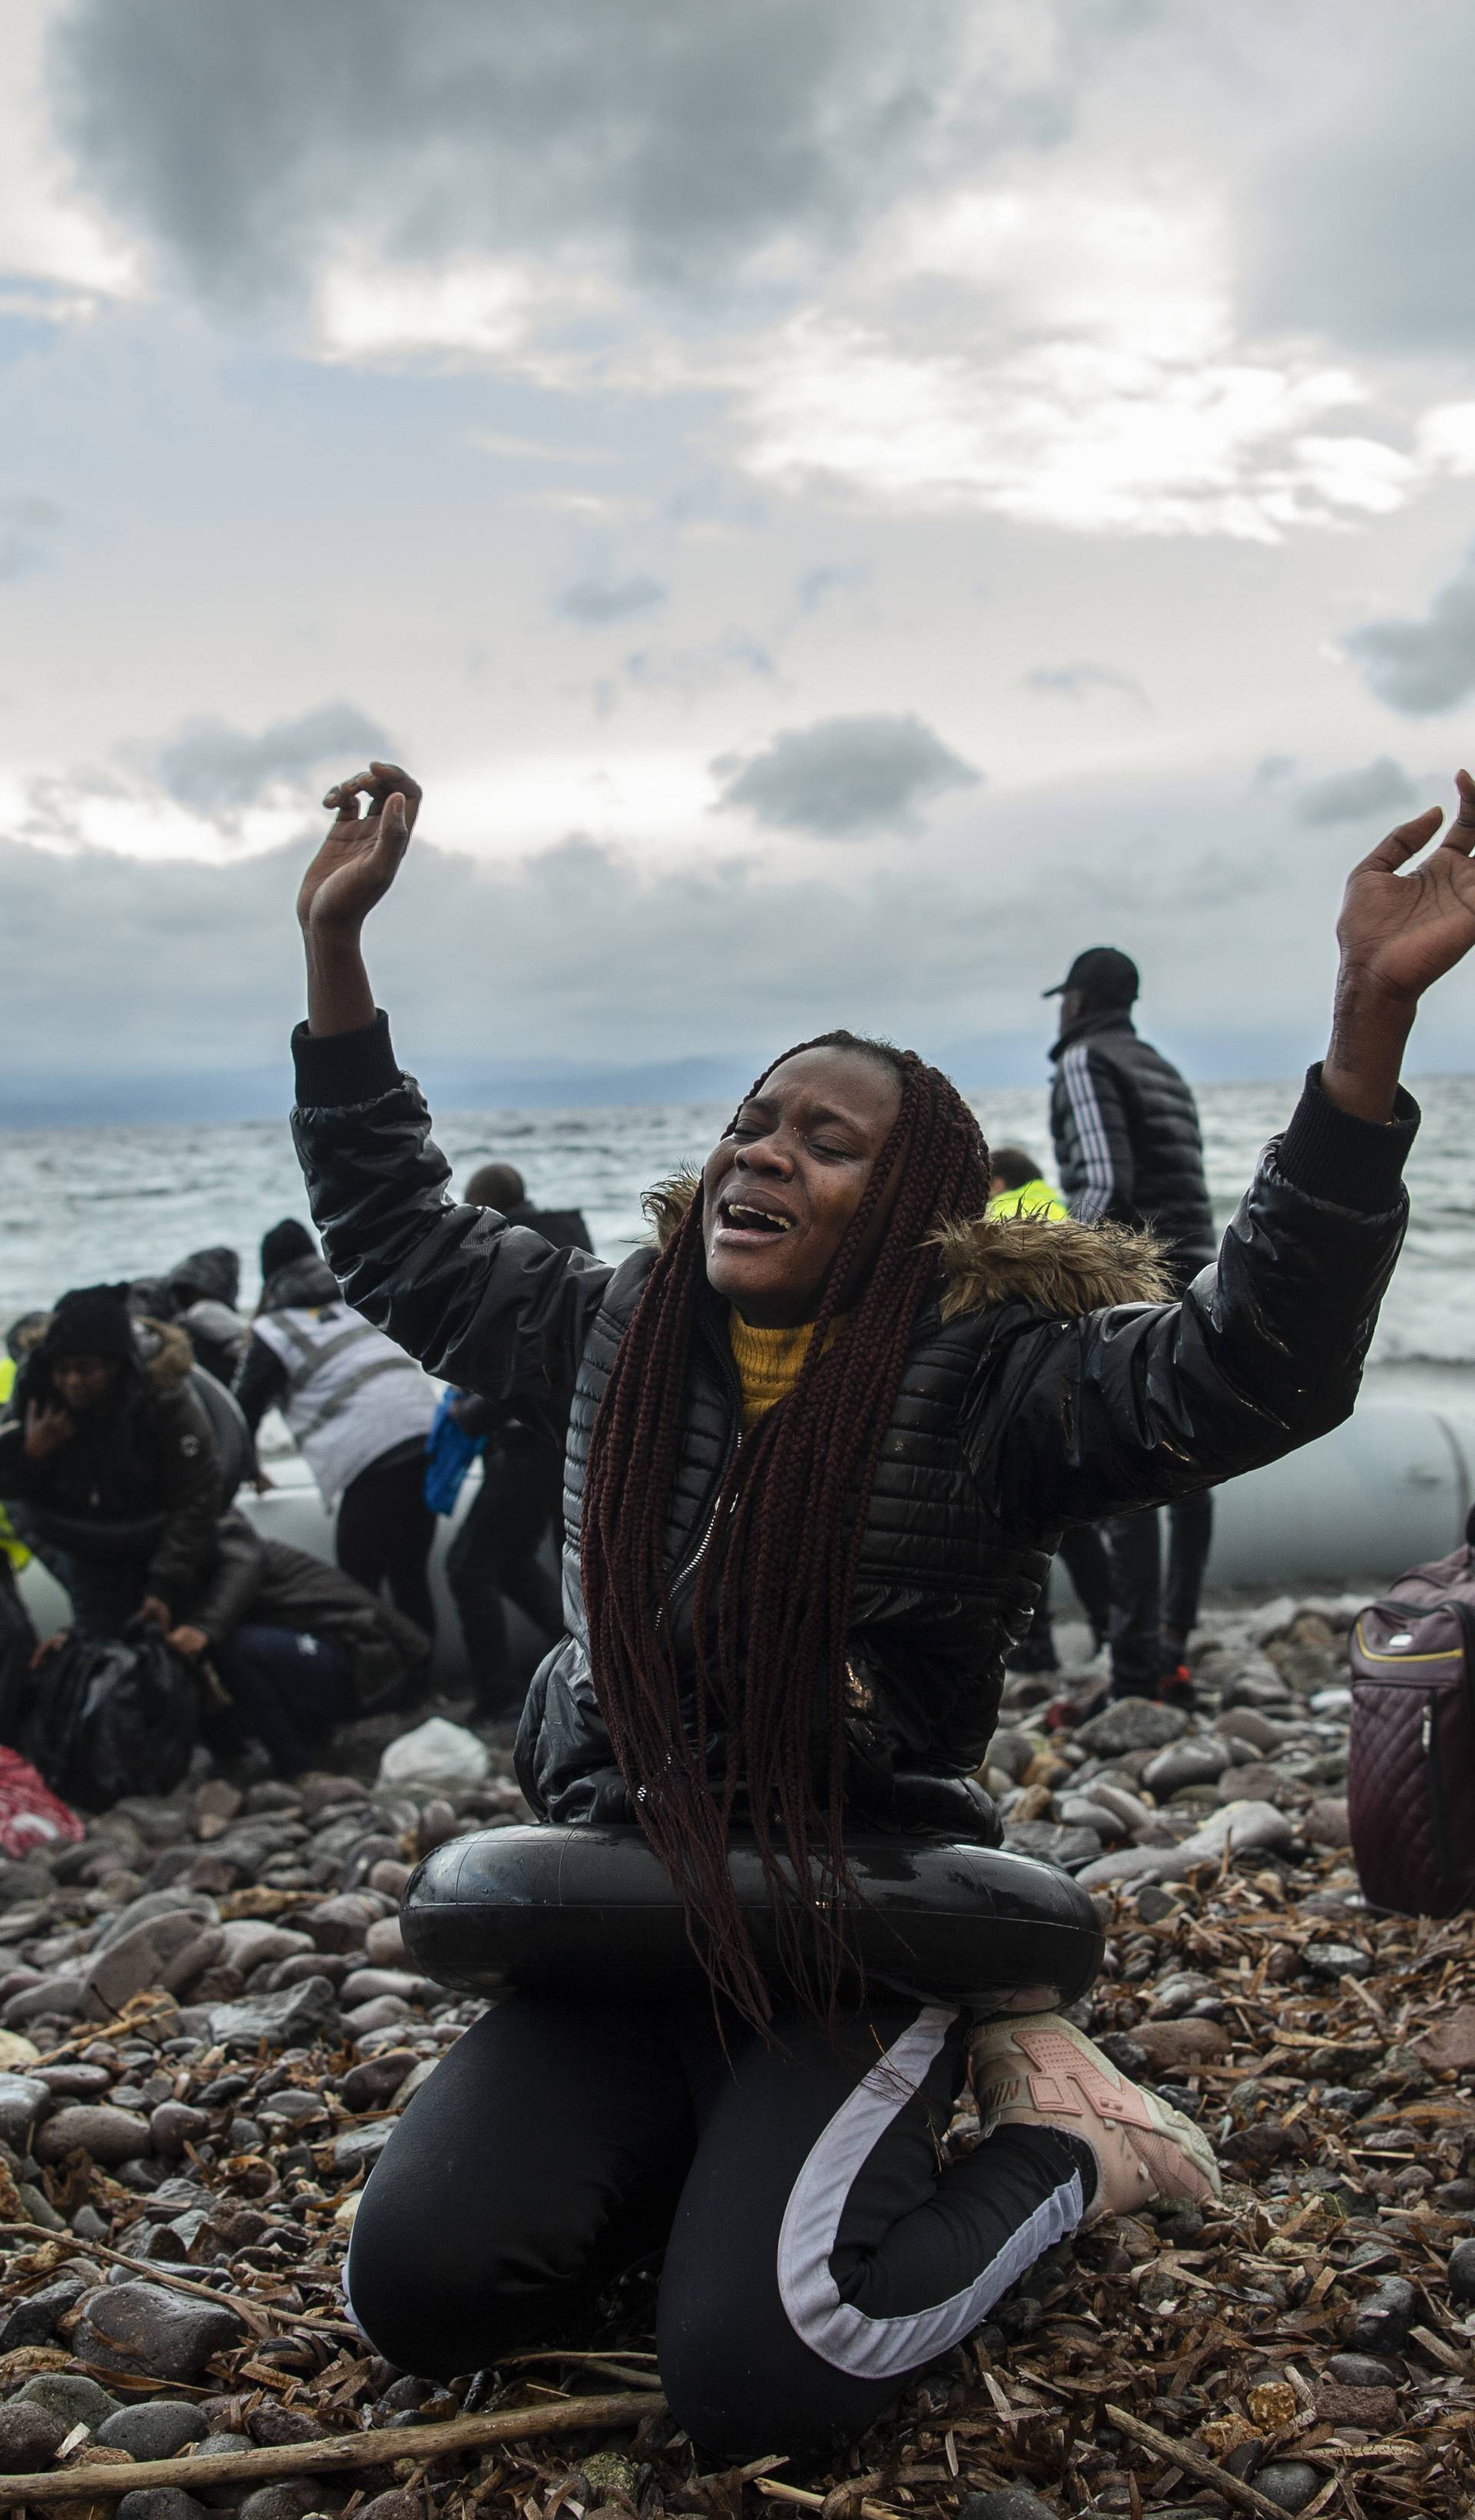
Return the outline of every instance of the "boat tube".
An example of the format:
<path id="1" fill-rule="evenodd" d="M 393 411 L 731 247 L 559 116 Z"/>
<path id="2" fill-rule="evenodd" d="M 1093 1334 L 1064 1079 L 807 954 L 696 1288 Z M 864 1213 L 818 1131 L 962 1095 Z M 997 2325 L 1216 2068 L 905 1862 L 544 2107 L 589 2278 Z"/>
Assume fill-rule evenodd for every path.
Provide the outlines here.
<path id="1" fill-rule="evenodd" d="M 402 1935 L 416 1966 L 440 1983 L 476 1995 L 518 1985 L 603 1996 L 675 1997 L 704 1993 L 708 1984 L 688 1936 L 681 1897 L 639 1829 L 604 1826 L 509 1825 L 452 1839 L 424 1859 L 407 1887 L 401 1913 Z M 868 1982 L 984 2012 L 1054 2010 L 1079 1999 L 1095 1981 L 1102 1954 L 1102 1928 L 1092 1899 L 1068 1875 L 1035 1859 L 978 1845 L 874 1835 L 846 1841 L 856 1895 L 850 1913 L 850 1939 Z M 736 1839 L 728 1850 L 733 1882 L 761 1964 L 775 1978 L 782 1974 L 774 1910 L 755 1846 Z"/>

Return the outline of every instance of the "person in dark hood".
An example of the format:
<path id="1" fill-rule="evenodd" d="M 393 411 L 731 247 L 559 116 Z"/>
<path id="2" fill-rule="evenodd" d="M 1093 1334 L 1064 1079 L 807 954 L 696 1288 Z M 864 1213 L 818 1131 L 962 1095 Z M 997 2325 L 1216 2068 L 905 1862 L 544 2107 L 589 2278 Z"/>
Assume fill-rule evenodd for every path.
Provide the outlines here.
<path id="1" fill-rule="evenodd" d="M 189 1335 L 198 1364 L 228 1388 L 232 1385 L 249 1336 L 249 1325 L 238 1309 L 241 1271 L 239 1255 L 228 1246 L 211 1246 L 186 1256 L 166 1273 L 164 1286 L 170 1310 L 163 1317 L 175 1321 Z"/>
<path id="2" fill-rule="evenodd" d="M 1162 1248 L 1174 1291 L 1182 1293 L 1200 1271 L 1213 1266 L 1219 1250 L 1206 1180 L 1198 1113 L 1190 1087 L 1170 1060 L 1138 1034 L 1131 1014 L 1140 987 L 1137 964 L 1115 947 L 1097 946 L 1077 955 L 1063 981 L 1044 994 L 1060 998 L 1058 1036 L 1052 1048 L 1051 1126 L 1058 1175 L 1072 1214 L 1087 1222 L 1107 1220 L 1149 1233 Z M 1110 1650 L 1113 1696 L 1159 1696 L 1190 1704 L 1193 1692 L 1184 1654 L 1197 1610 L 1212 1536 L 1212 1498 L 1206 1486 L 1169 1505 L 1166 1582 L 1162 1570 L 1158 1513 L 1149 1510 L 1111 1516 L 1102 1526 L 1110 1576 Z"/>
<path id="3" fill-rule="evenodd" d="M 101 1285 L 70 1291 L 60 1298 L 44 1335 L 21 1368 L 9 1417 L 0 1427 L 0 1491 L 22 1537 L 36 1539 L 51 1565 L 64 1567 L 78 1627 L 111 1634 L 140 1613 L 168 1630 L 192 1598 L 212 1556 L 223 1491 L 220 1459 L 210 1422 L 189 1384 L 193 1354 L 182 1331 L 156 1325 L 149 1362 L 142 1356 L 123 1286 Z"/>
<path id="4" fill-rule="evenodd" d="M 665 2241 L 657 2322 L 660 2379 L 675 2421 L 727 2463 L 772 2451 L 805 2458 L 878 2418 L 910 2374 L 961 2341 L 1044 2249 L 1100 2214 L 1216 2192 L 1207 2135 L 1125 2076 L 1060 2012 L 984 2016 L 881 1983 L 847 1994 L 848 1838 L 954 1835 L 997 1845 L 1000 1820 L 973 1778 L 997 1720 L 1005 1653 L 1024 1630 L 1064 1525 L 1162 1502 L 1290 1452 L 1347 1418 L 1408 1213 L 1400 1174 L 1418 1120 L 1398 1074 L 1418 996 L 1475 946 L 1475 784 L 1461 774 L 1459 820 L 1423 866 L 1437 815 L 1393 833 L 1349 878 L 1332 1043 L 1229 1227 L 1216 1267 L 1173 1301 L 1147 1251 L 1118 1227 L 985 1216 L 991 1175 L 977 1118 L 950 1081 L 912 1053 L 845 1032 L 806 1041 L 766 1067 L 695 1176 L 652 1195 L 657 1241 L 611 1267 L 452 1200 L 423 1097 L 399 1066 L 364 969 L 360 929 L 401 867 L 420 796 L 403 771 L 376 762 L 326 799 L 335 819 L 300 888 L 309 1017 L 296 1033 L 295 1143 L 335 1274 L 359 1313 L 457 1386 L 496 1397 L 530 1388 L 566 1410 L 564 1635 L 534 1678 L 516 1743 L 518 1778 L 539 1819 L 641 1831 L 673 1885 L 711 2002 L 518 1990 L 468 2031 L 393 2131 L 356 2215 L 346 2278 L 355 2316 L 390 2362 L 444 2377 L 494 2362 L 572 2317 L 623 2264 Z M 748 1931 L 729 1862 L 739 1832 L 779 1908 L 787 1963 L 769 1978 Z M 942 2150 L 971 2050 L 983 2137 L 962 2159 Z"/>
<path id="5" fill-rule="evenodd" d="M 309 1231 L 295 1219 L 285 1219 L 263 1237 L 260 1258 L 263 1291 L 232 1389 L 254 1438 L 265 1410 L 276 1406 L 313 1473 L 327 1510 L 335 1516 L 336 1562 L 372 1595 L 385 1585 L 399 1612 L 426 1634 L 433 1633 L 434 1615 L 427 1571 L 435 1519 L 424 1497 L 426 1441 L 437 1406 L 431 1383 L 399 1348 L 350 1312 Z"/>

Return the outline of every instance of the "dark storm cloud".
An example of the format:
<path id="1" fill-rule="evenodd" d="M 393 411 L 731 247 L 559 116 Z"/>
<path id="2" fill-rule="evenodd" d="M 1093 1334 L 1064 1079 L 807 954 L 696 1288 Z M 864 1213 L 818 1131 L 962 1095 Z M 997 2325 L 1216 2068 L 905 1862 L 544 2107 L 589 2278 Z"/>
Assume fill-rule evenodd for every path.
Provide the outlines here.
<path id="1" fill-rule="evenodd" d="M 933 983 L 964 990 L 999 967 L 1011 879 L 954 890 L 880 868 L 871 890 L 823 878 L 770 881 L 738 860 L 649 875 L 603 845 L 576 835 L 514 867 L 490 866 L 421 844 L 369 940 L 375 977 L 408 1062 L 455 1054 L 504 1058 L 638 1057 L 776 1044 L 827 1022 L 890 1024 Z M 226 864 L 139 862 L 89 848 L 57 855 L 67 819 L 64 798 L 51 798 L 48 850 L 0 839 L 9 977 L 0 1005 L 0 1058 L 29 1075 L 89 1074 L 105 1039 L 110 1073 L 284 1065 L 288 1034 L 300 1010 L 301 977 L 291 908 L 309 845 Z M 710 977 L 720 955 L 730 1004 L 714 1011 Z"/>
<path id="2" fill-rule="evenodd" d="M 608 581 L 587 578 L 570 585 L 559 598 L 558 609 L 564 617 L 588 626 L 602 626 L 623 620 L 661 604 L 669 593 L 665 584 L 647 574 L 637 574 L 623 580 Z"/>
<path id="3" fill-rule="evenodd" d="M 370 757 L 390 758 L 389 740 L 381 728 L 351 704 L 335 701 L 293 720 L 277 722 L 256 735 L 211 717 L 189 721 L 156 755 L 152 767 L 160 787 L 179 803 L 205 814 L 243 808 L 280 781 L 300 784 L 313 768 L 332 761 L 346 775 Z"/>
<path id="4" fill-rule="evenodd" d="M 1301 822 L 1315 826 L 1325 826 L 1399 813 L 1417 802 L 1417 790 L 1406 770 L 1390 756 L 1380 756 L 1360 769 L 1328 776 L 1306 787 L 1296 800 L 1295 810 Z"/>
<path id="5" fill-rule="evenodd" d="M 298 290 L 326 249 L 347 235 L 412 260 L 469 250 L 535 250 L 562 243 L 608 248 L 640 276 L 682 285 L 729 275 L 773 242 L 799 234 L 822 246 L 843 242 L 859 213 L 927 147 L 969 22 L 962 0 L 916 0 L 903 18 L 879 0 L 754 0 L 737 11 L 724 0 L 423 0 L 412 10 L 393 0 L 261 0 L 242 11 L 184 0 L 71 0 L 53 45 L 50 67 L 58 118 L 84 178 L 113 214 L 157 240 L 204 296 L 243 302 Z M 982 114 L 1014 125 L 1020 101 L 1006 96 Z"/>
<path id="6" fill-rule="evenodd" d="M 1392 619 L 1371 623 L 1349 634 L 1342 644 L 1377 698 L 1405 715 L 1432 715 L 1452 708 L 1475 691 L 1475 552 L 1470 553 L 1455 575 L 1435 596 L 1423 620 Z"/>
<path id="7" fill-rule="evenodd" d="M 1295 1058 L 1313 1057 L 1323 1025 L 1332 923 L 1354 837 L 1296 827 L 1290 800 L 1266 798 L 1249 818 L 1242 780 L 1019 796 L 980 818 L 965 849 L 845 860 L 833 873 L 709 854 L 664 867 L 578 836 L 513 865 L 480 863 L 419 843 L 368 938 L 376 986 L 408 1065 L 593 1060 L 603 1064 L 742 1054 L 748 1067 L 785 1042 L 842 1023 L 906 1039 L 932 1055 L 973 1033 L 1011 1042 L 1045 1078 L 1046 1026 L 1039 996 L 1081 945 L 1112 933 L 1140 963 L 1155 1023 L 1207 1027 L 1220 1058 L 1264 1073 L 1264 1031 L 1301 1027 Z M 286 1109 L 288 1032 L 301 1011 L 301 969 L 291 906 L 312 843 L 227 864 L 139 862 L 76 844 L 98 791 L 53 786 L 35 813 L 36 847 L 0 837 L 0 898 L 6 907 L 7 987 L 0 995 L 0 1060 L 9 1076 L 67 1081 L 72 1106 L 95 1109 L 104 1084 L 117 1108 L 128 1077 L 272 1076 Z M 1421 1019 L 1425 1067 L 1459 1063 L 1458 998 Z"/>
<path id="8" fill-rule="evenodd" d="M 723 787 L 718 810 L 741 810 L 771 828 L 801 831 L 827 838 L 865 838 L 918 829 L 918 807 L 949 789 L 979 785 L 980 774 L 952 751 L 916 715 L 874 715 L 827 718 L 807 728 L 782 731 L 756 755 L 721 755 L 711 766 Z"/>

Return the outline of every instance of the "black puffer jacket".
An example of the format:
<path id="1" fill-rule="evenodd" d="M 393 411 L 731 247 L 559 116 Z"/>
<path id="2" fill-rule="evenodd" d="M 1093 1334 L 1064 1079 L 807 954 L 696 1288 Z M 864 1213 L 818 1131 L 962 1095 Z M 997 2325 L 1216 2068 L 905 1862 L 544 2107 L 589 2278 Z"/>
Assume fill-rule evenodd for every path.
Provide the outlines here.
<path id="1" fill-rule="evenodd" d="M 1070 1028 L 1050 1049 L 1056 1067 L 1051 1099 L 1051 1125 L 1058 1180 L 1074 1215 L 1091 1224 L 1104 1220 L 1149 1229 L 1165 1247 L 1178 1286 L 1185 1285 L 1197 1270 L 1213 1262 L 1218 1247 L 1206 1183 L 1197 1109 L 1190 1088 L 1170 1061 L 1136 1033 L 1129 1012 L 1121 1008 L 1092 1013 Z"/>
<path id="2" fill-rule="evenodd" d="M 1063 1525 L 1168 1499 L 1281 1455 L 1345 1418 L 1406 1219 L 1399 1173 L 1418 1116 L 1406 1096 L 1388 1129 L 1349 1119 L 1311 1085 L 1283 1141 L 1272 1145 L 1227 1236 L 1219 1270 L 1179 1304 L 1135 1301 L 1153 1285 L 1151 1252 L 1122 1232 L 1014 1218 L 961 1227 L 940 1244 L 937 1299 L 919 1319 L 867 1516 L 851 1641 L 848 1805 L 869 1823 L 994 1834 L 992 1808 L 968 1783 L 996 1723 L 1005 1653 L 1026 1627 Z M 438 1374 L 498 1399 L 528 1391 L 568 1412 L 563 1604 L 568 1631 L 535 1675 L 517 1743 L 518 1776 L 535 1811 L 559 1821 L 629 1821 L 631 1808 L 604 1732 L 591 1677 L 579 1566 L 579 1520 L 590 1435 L 611 1360 L 652 1266 L 648 1248 L 614 1268 L 446 1198 L 449 1174 L 418 1088 L 395 1067 L 383 1022 L 318 1042 L 299 1032 L 296 1145 L 326 1250 L 348 1301 Z M 741 1420 L 724 1307 L 713 1297 L 690 1374 L 686 1439 L 666 1524 L 669 1566 L 688 1568 Z M 678 1622 L 693 1588 L 676 1573 Z"/>
<path id="3" fill-rule="evenodd" d="M 106 1627 L 135 1612 L 146 1595 L 156 1595 L 178 1614 L 212 1561 L 223 1488 L 220 1456 L 212 1426 L 189 1380 L 194 1358 L 188 1337 L 174 1326 L 146 1322 L 139 1327 L 154 1350 L 129 1362 L 113 1397 L 78 1420 L 71 1438 L 45 1461 L 31 1462 L 25 1454 L 23 1422 L 27 1404 L 56 1401 L 44 1354 L 32 1354 L 20 1373 L 7 1421 L 0 1425 L 0 1497 L 15 1504 L 20 1518 L 33 1517 L 37 1542 L 60 1549 L 78 1622 Z"/>

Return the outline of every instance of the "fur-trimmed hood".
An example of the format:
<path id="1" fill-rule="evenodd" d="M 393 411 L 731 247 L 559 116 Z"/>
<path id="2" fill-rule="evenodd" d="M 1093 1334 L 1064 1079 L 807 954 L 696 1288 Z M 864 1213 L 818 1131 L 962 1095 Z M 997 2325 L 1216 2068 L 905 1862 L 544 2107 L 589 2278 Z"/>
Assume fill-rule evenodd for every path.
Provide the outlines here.
<path id="1" fill-rule="evenodd" d="M 147 1315 L 139 1318 L 135 1326 L 135 1342 L 144 1378 L 152 1391 L 159 1395 L 168 1395 L 185 1385 L 196 1362 L 193 1345 L 186 1330 L 176 1325 L 164 1323 Z"/>
<path id="2" fill-rule="evenodd" d="M 1024 1301 L 1046 1312 L 1081 1316 L 1115 1305 L 1166 1300 L 1173 1292 L 1161 1246 L 1150 1235 L 1108 1222 L 1094 1225 L 1023 1215 L 980 1218 L 945 1227 L 933 1237 L 943 1282 L 939 1305 L 945 1323 L 1007 1302 Z M 687 1169 L 651 1187 L 643 1196 L 642 1207 L 658 1247 L 666 1245 L 700 1190 L 699 1176 Z"/>

